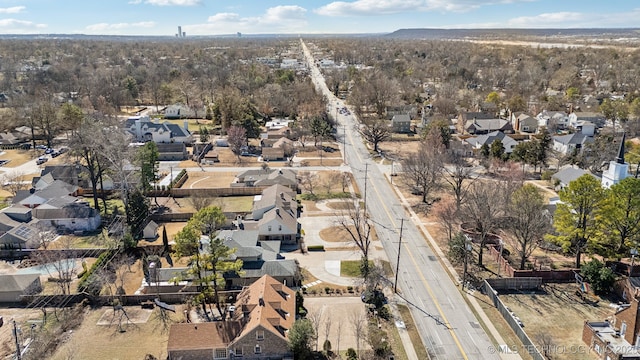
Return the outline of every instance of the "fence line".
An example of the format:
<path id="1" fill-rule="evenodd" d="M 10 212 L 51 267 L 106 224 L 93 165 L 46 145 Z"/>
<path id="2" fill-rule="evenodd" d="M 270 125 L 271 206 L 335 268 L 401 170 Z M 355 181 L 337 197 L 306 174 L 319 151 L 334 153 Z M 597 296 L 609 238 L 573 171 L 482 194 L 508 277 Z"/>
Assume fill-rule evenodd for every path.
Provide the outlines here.
<path id="1" fill-rule="evenodd" d="M 545 360 L 545 357 L 540 352 L 537 347 L 532 341 L 521 326 L 513 313 L 509 311 L 499 297 L 498 294 L 487 280 L 483 280 L 483 289 L 498 310 L 514 332 L 521 341 L 524 346 L 522 350 L 527 352 L 535 360 Z M 521 349 L 513 349 L 507 345 L 504 351 L 507 352 L 511 350 L 521 351 Z M 542 284 L 542 279 L 536 278 L 539 280 L 533 280 L 530 282 L 534 284 L 538 282 Z M 517 280 L 523 280 L 527 278 L 521 278 Z M 499 279 L 491 279 L 495 281 Z M 499 351 L 503 351 L 502 347 Z"/>

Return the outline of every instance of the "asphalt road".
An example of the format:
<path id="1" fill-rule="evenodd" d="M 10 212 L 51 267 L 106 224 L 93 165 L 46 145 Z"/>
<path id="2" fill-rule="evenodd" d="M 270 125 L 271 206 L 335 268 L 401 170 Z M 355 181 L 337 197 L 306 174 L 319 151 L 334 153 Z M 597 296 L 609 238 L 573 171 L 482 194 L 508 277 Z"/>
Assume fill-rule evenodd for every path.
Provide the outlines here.
<path id="1" fill-rule="evenodd" d="M 411 221 L 404 221 L 402 236 L 398 288 L 410 307 L 423 342 L 434 359 L 500 359 L 495 353 L 487 335 L 467 305 L 457 287 L 452 281 L 418 229 Z M 330 92 L 306 45 L 301 41 L 306 58 L 310 66 L 312 78 L 317 87 L 328 98 L 330 114 L 337 115 L 340 126 L 337 136 L 344 136 L 346 162 L 352 169 L 361 192 L 366 196 L 366 206 L 377 232 L 381 239 L 391 264 L 395 267 L 398 251 L 399 230 L 402 218 L 409 218 L 391 187 L 376 164 L 372 161 L 360 135 L 356 130 L 357 122 L 353 115 L 346 115 L 336 112 L 336 107 L 346 105 Z"/>

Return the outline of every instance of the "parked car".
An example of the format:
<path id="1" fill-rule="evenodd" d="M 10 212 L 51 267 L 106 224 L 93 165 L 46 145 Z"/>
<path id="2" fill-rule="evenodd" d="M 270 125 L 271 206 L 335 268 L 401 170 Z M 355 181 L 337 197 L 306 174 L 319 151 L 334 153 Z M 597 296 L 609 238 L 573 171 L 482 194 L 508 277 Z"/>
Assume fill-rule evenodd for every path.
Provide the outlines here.
<path id="1" fill-rule="evenodd" d="M 50 154 L 54 152 L 54 149 L 52 148 L 48 148 L 45 150 L 45 154 Z"/>
<path id="2" fill-rule="evenodd" d="M 55 152 L 51 153 L 52 158 L 54 158 L 62 154 L 58 151 L 53 151 Z"/>
<path id="3" fill-rule="evenodd" d="M 35 145 L 37 146 L 34 148 L 38 149 L 45 150 L 48 148 L 44 145 Z"/>
<path id="4" fill-rule="evenodd" d="M 46 157 L 40 157 L 36 160 L 36 164 L 39 165 L 41 165 L 48 161 L 48 158 Z"/>
<path id="5" fill-rule="evenodd" d="M 65 147 L 63 147 L 59 149 L 59 153 L 62 154 L 66 153 L 67 151 L 68 153 L 69 148 Z"/>

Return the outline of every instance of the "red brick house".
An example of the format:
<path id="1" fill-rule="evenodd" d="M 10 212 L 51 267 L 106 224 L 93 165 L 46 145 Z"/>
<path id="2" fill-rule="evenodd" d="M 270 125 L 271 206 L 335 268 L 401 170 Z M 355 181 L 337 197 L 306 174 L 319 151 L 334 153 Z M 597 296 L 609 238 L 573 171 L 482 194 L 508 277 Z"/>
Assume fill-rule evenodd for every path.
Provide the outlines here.
<path id="1" fill-rule="evenodd" d="M 249 286 L 244 288 L 237 298 L 234 309 L 230 314 L 230 319 L 223 322 L 177 324 L 171 325 L 167 348 L 169 360 L 214 359 L 229 359 L 233 358 L 252 359 L 289 360 L 293 359 L 293 355 L 288 348 L 288 332 L 295 320 L 295 292 L 268 275 L 265 275 Z"/>

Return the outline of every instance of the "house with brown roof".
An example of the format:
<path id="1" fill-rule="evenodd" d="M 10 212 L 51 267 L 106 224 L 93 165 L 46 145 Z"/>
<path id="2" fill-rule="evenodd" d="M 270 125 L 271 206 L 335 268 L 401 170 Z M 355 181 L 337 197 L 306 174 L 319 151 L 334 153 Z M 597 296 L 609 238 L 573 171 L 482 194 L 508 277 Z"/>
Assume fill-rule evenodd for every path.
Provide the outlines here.
<path id="1" fill-rule="evenodd" d="M 167 348 L 169 360 L 200 359 L 226 359 L 233 358 L 254 359 L 293 359 L 293 355 L 288 348 L 288 332 L 292 327 L 295 320 L 295 292 L 269 276 L 265 275 L 249 286 L 245 287 L 238 296 L 234 306 L 229 308 L 229 318 L 225 322 L 173 324 L 170 329 Z"/>

